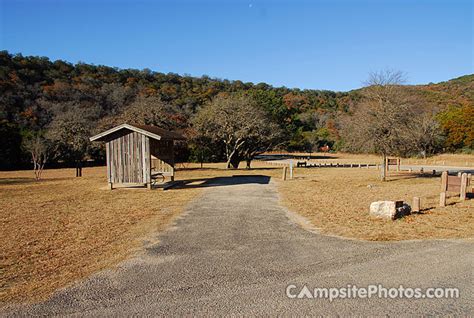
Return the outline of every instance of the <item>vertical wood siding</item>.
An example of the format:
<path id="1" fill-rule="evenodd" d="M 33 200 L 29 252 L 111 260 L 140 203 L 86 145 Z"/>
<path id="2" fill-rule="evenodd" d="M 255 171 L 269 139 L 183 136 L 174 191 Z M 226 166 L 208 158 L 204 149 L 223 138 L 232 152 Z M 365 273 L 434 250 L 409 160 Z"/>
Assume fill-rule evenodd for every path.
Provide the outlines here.
<path id="1" fill-rule="evenodd" d="M 112 183 L 140 183 L 142 184 L 150 182 L 150 157 L 149 138 L 136 132 L 131 132 L 107 142 L 106 146 L 107 158 L 107 169 L 108 181 Z"/>

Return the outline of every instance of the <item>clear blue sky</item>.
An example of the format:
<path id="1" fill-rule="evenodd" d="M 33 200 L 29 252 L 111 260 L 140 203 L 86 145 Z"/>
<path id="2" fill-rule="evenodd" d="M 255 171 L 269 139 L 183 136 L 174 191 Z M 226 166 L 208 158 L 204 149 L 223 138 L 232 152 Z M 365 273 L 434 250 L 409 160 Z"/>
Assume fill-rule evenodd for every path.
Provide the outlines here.
<path id="1" fill-rule="evenodd" d="M 386 68 L 401 70 L 407 73 L 409 83 L 413 84 L 444 81 L 454 77 L 474 73 L 473 50 L 473 0 L 353 0 L 275 1 L 265 0 L 177 1 L 47 0 L 0 0 L 0 47 L 13 53 L 46 56 L 53 60 L 62 59 L 75 63 L 79 61 L 125 68 L 148 68 L 155 71 L 215 77 L 255 82 L 265 82 L 277 86 L 339 90 L 347 90 L 360 87 L 369 72 Z"/>

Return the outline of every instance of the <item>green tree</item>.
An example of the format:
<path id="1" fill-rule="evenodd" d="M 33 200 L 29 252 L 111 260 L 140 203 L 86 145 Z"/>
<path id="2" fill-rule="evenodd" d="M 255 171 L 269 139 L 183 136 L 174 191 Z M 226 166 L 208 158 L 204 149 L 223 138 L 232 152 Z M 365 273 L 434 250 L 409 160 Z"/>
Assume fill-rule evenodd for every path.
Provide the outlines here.
<path id="1" fill-rule="evenodd" d="M 2 140 L 2 144 L 0 148 L 0 169 L 10 169 L 14 168 L 17 163 L 21 161 L 21 143 L 22 139 L 17 125 L 10 123 L 5 120 L 0 120 L 0 140 Z"/>
<path id="2" fill-rule="evenodd" d="M 227 162 L 227 168 L 237 168 L 242 160 L 246 160 L 248 169 L 252 160 L 256 155 L 269 149 L 277 143 L 280 137 L 280 131 L 278 125 L 271 121 L 269 117 L 265 112 L 257 106 L 255 100 L 248 96 L 241 94 L 236 94 L 226 95 L 222 94 L 217 96 L 208 104 L 199 111 L 194 122 L 194 126 L 199 135 L 210 140 L 212 143 L 222 143 L 225 150 L 225 155 Z"/>
<path id="3" fill-rule="evenodd" d="M 83 162 L 90 149 L 91 145 L 89 138 L 91 135 L 91 122 L 84 115 L 79 112 L 67 112 L 56 116 L 50 125 L 47 133 L 48 137 L 53 143 L 54 147 L 53 150 L 56 158 L 75 164 L 76 168 L 76 177 L 82 176 L 82 170 Z"/>

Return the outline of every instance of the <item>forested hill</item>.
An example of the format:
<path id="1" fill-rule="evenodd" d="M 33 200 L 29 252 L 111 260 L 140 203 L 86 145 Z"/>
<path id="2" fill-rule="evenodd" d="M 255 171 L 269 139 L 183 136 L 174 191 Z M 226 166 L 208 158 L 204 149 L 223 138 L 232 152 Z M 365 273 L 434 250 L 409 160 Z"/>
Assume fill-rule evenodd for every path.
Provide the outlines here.
<path id="1" fill-rule="evenodd" d="M 62 61 L 51 61 L 47 58 L 11 54 L 6 51 L 0 51 L 0 135 L 2 142 L 0 157 L 0 166 L 6 168 L 30 161 L 20 146 L 23 139 L 33 132 L 52 130 L 62 140 L 68 140 L 68 133 L 77 139 L 120 122 L 145 118 L 146 124 L 158 125 L 168 129 L 186 129 L 197 110 L 220 93 L 242 92 L 252 96 L 286 132 L 287 139 L 284 147 L 288 150 L 306 150 L 311 147 L 327 144 L 333 145 L 338 143 L 338 116 L 348 110 L 358 99 L 358 91 L 343 92 L 291 89 L 284 87 L 276 88 L 264 83 L 257 84 L 217 79 L 206 76 L 199 77 L 183 76 L 171 73 L 165 74 L 148 70 L 120 69 L 81 63 L 73 64 Z M 457 108 L 474 105 L 473 96 L 474 75 L 469 75 L 443 83 L 408 87 L 425 96 L 432 103 L 438 104 L 444 111 L 449 105 Z M 54 160 L 71 160 L 74 149 L 68 149 L 70 142 L 57 146 Z M 88 157 L 99 156 L 98 149 L 90 146 Z M 145 112 L 147 116 L 139 117 Z"/>
<path id="2" fill-rule="evenodd" d="M 474 105 L 474 74 L 471 74 L 452 79 L 448 81 L 442 82 L 436 84 L 432 83 L 425 85 L 407 86 L 410 88 L 416 90 L 425 97 L 429 102 L 437 105 L 441 108 L 448 106 L 455 106 Z"/>

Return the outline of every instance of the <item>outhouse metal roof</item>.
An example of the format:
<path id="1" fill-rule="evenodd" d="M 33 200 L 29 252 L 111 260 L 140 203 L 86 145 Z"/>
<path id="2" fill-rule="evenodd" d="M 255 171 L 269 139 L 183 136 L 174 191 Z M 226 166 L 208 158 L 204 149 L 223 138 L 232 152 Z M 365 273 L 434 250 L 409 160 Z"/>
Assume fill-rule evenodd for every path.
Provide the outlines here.
<path id="1" fill-rule="evenodd" d="M 90 141 L 102 141 L 107 139 L 106 137 L 111 134 L 117 132 L 121 130 L 128 130 L 140 133 L 154 139 L 159 140 L 185 140 L 185 138 L 180 134 L 176 132 L 169 131 L 155 126 L 147 125 L 138 125 L 122 124 L 112 128 L 96 135 L 90 138 Z"/>

